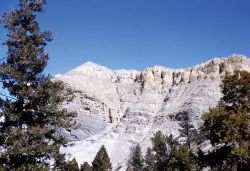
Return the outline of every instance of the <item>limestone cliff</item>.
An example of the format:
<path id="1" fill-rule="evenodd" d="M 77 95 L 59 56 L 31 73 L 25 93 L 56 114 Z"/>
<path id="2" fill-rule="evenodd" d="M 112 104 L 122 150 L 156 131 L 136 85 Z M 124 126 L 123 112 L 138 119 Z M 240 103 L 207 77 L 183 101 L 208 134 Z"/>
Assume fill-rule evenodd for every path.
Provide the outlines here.
<path id="1" fill-rule="evenodd" d="M 61 150 L 75 157 L 81 163 L 84 161 L 91 161 L 102 144 L 106 146 L 114 166 L 115 170 L 119 169 L 123 170 L 130 152 L 129 148 L 139 141 L 144 149 L 150 145 L 150 138 L 155 131 L 160 130 L 168 134 L 170 133 L 178 135 L 178 124 L 181 118 L 180 111 L 190 111 L 194 126 L 199 126 L 201 115 L 211 107 L 216 105 L 221 95 L 220 90 L 220 81 L 227 72 L 231 73 L 237 70 L 243 70 L 250 71 L 250 61 L 247 57 L 240 55 L 233 55 L 226 58 L 216 58 L 203 64 L 191 68 L 183 69 L 171 69 L 157 66 L 140 71 L 128 70 L 111 70 L 105 67 L 89 62 L 82 65 L 62 76 L 59 79 L 65 82 L 75 90 L 76 97 L 72 103 L 67 106 L 78 113 L 76 120 L 80 126 L 75 129 L 65 133 L 70 139 L 76 141 L 74 146 Z"/>

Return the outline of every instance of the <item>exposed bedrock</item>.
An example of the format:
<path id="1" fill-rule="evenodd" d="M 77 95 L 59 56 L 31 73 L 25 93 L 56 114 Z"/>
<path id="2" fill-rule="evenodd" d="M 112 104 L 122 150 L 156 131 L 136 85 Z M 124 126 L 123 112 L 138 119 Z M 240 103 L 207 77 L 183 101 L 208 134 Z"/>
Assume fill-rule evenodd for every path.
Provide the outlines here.
<path id="1" fill-rule="evenodd" d="M 157 66 L 140 71 L 130 70 L 112 70 L 94 63 L 88 62 L 67 73 L 59 78 L 75 90 L 76 98 L 67 107 L 71 110 L 75 111 L 79 114 L 76 119 L 78 127 L 73 129 L 69 132 L 65 131 L 65 135 L 70 139 L 75 141 L 75 145 L 64 149 L 64 152 L 73 156 L 81 163 L 85 161 L 91 162 L 102 144 L 106 146 L 115 170 L 120 167 L 124 168 L 132 146 L 138 142 L 142 145 L 143 149 L 150 146 L 150 138 L 155 131 L 160 130 L 167 134 L 171 133 L 177 136 L 182 111 L 189 111 L 192 119 L 192 123 L 197 127 L 201 122 L 200 116 L 211 107 L 216 106 L 218 101 L 221 96 L 220 87 L 221 80 L 227 72 L 232 73 L 237 70 L 243 70 L 250 71 L 250 61 L 247 57 L 240 55 L 232 55 L 227 58 L 216 58 L 205 63 L 190 68 L 182 69 L 171 69 L 164 67 Z"/>

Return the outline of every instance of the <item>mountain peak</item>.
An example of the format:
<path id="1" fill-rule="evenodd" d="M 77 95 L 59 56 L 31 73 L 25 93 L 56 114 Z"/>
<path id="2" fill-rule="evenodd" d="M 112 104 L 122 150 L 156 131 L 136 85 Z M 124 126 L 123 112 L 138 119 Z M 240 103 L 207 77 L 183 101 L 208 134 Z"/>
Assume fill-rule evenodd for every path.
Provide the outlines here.
<path id="1" fill-rule="evenodd" d="M 250 60 L 246 56 L 237 54 L 233 54 L 225 58 L 215 58 L 204 63 L 197 65 L 193 67 L 181 69 L 171 69 L 166 67 L 160 66 L 156 66 L 147 68 L 142 71 L 124 70 L 112 70 L 108 68 L 89 61 L 83 64 L 64 75 L 63 77 L 66 76 L 74 77 L 75 80 L 81 80 L 84 76 L 91 77 L 92 80 L 106 79 L 111 80 L 114 82 L 132 82 L 136 81 L 141 82 L 155 82 L 160 83 L 164 85 L 176 85 L 182 83 L 188 83 L 193 82 L 199 80 L 210 78 L 210 79 L 222 77 L 226 72 L 233 72 L 237 70 L 243 70 L 250 71 Z"/>
<path id="2" fill-rule="evenodd" d="M 88 61 L 84 63 L 75 69 L 88 68 L 101 68 L 99 69 L 104 68 L 107 68 L 103 66 L 102 66 L 91 61 Z"/>
<path id="3" fill-rule="evenodd" d="M 88 61 L 84 63 L 81 65 L 88 66 L 99 66 L 99 65 L 91 61 Z"/>
<path id="4" fill-rule="evenodd" d="M 80 74 L 88 74 L 105 73 L 109 73 L 112 71 L 106 67 L 100 65 L 90 61 L 88 61 L 86 62 L 72 70 L 65 74 L 65 75 Z"/>
<path id="5" fill-rule="evenodd" d="M 115 71 L 91 62 L 87 62 L 63 76 L 59 78 L 77 91 L 75 93 L 75 97 L 72 102 L 67 105 L 68 109 L 77 112 L 77 116 L 76 121 L 79 126 L 73 129 L 69 132 L 65 132 L 65 136 L 74 141 L 74 145 L 62 149 L 62 152 L 75 158 L 79 163 L 88 162 L 92 162 L 101 145 L 105 145 L 109 154 L 114 170 L 125 171 L 131 148 L 139 142 L 144 153 L 150 145 L 150 139 L 157 130 L 161 130 L 165 134 L 179 135 L 179 123 L 182 117 L 183 111 L 189 112 L 192 123 L 196 128 L 201 122 L 201 115 L 216 106 L 221 96 L 221 91 L 220 87 L 221 79 L 227 72 L 233 72 L 237 70 L 243 70 L 250 71 L 250 59 L 243 55 L 233 54 L 226 58 L 215 58 L 207 62 L 195 66 L 191 68 L 181 69 L 171 69 L 164 67 L 158 66 L 147 68 L 143 71 L 121 70 Z"/>

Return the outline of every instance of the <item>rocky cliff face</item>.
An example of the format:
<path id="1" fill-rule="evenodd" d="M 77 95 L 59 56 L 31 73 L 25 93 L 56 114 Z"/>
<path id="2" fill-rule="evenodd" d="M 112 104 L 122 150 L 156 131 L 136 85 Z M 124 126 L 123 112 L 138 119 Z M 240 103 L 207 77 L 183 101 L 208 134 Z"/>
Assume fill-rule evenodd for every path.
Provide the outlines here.
<path id="1" fill-rule="evenodd" d="M 200 125 L 200 116 L 211 107 L 216 105 L 221 95 L 220 90 L 220 81 L 226 72 L 232 73 L 237 70 L 243 70 L 250 71 L 250 61 L 247 57 L 239 55 L 233 55 L 229 57 L 221 59 L 217 58 L 192 68 L 182 69 L 171 69 L 159 66 L 148 68 L 141 72 L 132 70 L 111 70 L 105 67 L 89 62 L 82 65 L 71 71 L 59 78 L 75 90 L 76 97 L 72 103 L 67 106 L 70 109 L 78 113 L 76 120 L 79 126 L 69 132 L 65 131 L 65 135 L 74 142 L 73 146 L 67 148 L 63 148 L 62 151 L 75 158 L 81 163 L 85 161 L 91 162 L 102 144 L 106 146 L 115 170 L 123 170 L 130 152 L 130 148 L 139 141 L 144 149 L 150 145 L 150 138 L 155 131 L 160 130 L 168 134 L 178 135 L 178 124 L 181 118 L 180 114 L 183 110 L 191 112 L 192 121 L 195 126 Z"/>

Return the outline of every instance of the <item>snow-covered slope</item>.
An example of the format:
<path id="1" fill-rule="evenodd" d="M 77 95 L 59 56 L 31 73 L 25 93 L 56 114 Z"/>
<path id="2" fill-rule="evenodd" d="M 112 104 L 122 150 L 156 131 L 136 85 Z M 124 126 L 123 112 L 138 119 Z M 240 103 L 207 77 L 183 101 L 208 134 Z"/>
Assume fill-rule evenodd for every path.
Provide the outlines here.
<path id="1" fill-rule="evenodd" d="M 76 97 L 73 102 L 68 105 L 68 108 L 78 113 L 76 120 L 79 126 L 70 132 L 65 133 L 68 138 L 72 141 L 70 146 L 62 149 L 68 157 L 75 158 L 80 163 L 86 161 L 91 163 L 95 156 L 101 145 L 105 145 L 111 159 L 114 170 L 124 170 L 131 149 L 138 141 L 145 150 L 150 144 L 150 138 L 155 131 L 160 130 L 168 134 L 178 135 L 178 124 L 181 111 L 191 111 L 193 124 L 197 126 L 201 123 L 200 116 L 211 107 L 216 105 L 221 95 L 220 90 L 220 81 L 226 72 L 232 72 L 236 70 L 245 70 L 250 71 L 250 61 L 247 57 L 240 55 L 233 55 L 227 58 L 216 58 L 203 64 L 191 68 L 183 69 L 171 69 L 159 66 L 148 68 L 141 72 L 132 70 L 111 70 L 105 67 L 89 62 L 82 65 L 71 71 L 59 78 L 75 90 Z"/>

